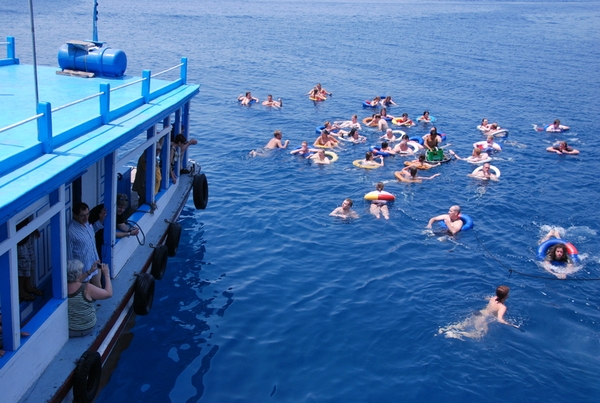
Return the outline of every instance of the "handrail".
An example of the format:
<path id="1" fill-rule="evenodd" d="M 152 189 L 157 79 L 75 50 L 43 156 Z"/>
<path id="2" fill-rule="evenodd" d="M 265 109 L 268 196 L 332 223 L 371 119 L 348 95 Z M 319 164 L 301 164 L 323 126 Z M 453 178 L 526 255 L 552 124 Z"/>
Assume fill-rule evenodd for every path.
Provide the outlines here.
<path id="1" fill-rule="evenodd" d="M 152 75 L 151 74 L 151 78 L 153 78 L 168 72 L 173 70 L 184 65 L 184 63 L 181 63 L 177 65 L 165 70 Z"/>
<path id="2" fill-rule="evenodd" d="M 143 71 L 143 77 L 128 83 L 112 88 L 106 84 L 100 84 L 100 92 L 91 95 L 49 110 L 49 104 L 47 104 L 48 109 L 43 112 L 19 122 L 0 128 L 0 133 L 2 133 L 34 120 L 42 118 L 53 113 L 91 99 L 100 97 L 101 111 L 103 118 L 103 124 L 115 118 L 110 115 L 110 97 L 108 97 L 108 92 L 112 92 L 141 82 L 146 82 L 142 86 L 141 96 L 144 98 L 144 102 L 147 103 L 152 99 L 153 93 L 150 92 L 150 79 L 166 73 L 175 69 L 182 67 L 179 82 L 185 84 L 187 73 L 187 59 L 182 57 L 182 62 L 172 67 L 152 75 L 149 70 Z M 41 142 L 47 141 L 52 142 L 51 140 L 54 136 L 51 128 L 46 123 L 42 122 L 42 126 L 46 128 L 40 132 L 39 122 L 38 125 L 38 137 Z M 6 42 L 0 42 L 0 44 L 7 44 L 9 47 L 14 44 L 10 40 Z M 43 109 L 42 105 L 47 103 L 40 102 L 38 111 Z M 53 149 L 50 144 L 48 150 Z M 158 91 L 156 96 L 161 95 Z M 172 84 L 177 83 L 176 79 Z M 47 140 L 41 140 L 42 137 Z M 41 135 L 42 131 L 45 134 Z"/>
<path id="3" fill-rule="evenodd" d="M 51 110 L 51 112 L 55 112 L 77 104 L 85 101 L 105 94 L 104 92 L 100 92 L 89 96 L 72 102 L 58 107 Z"/>
<path id="4" fill-rule="evenodd" d="M 7 131 L 13 128 L 17 127 L 21 125 L 37 119 L 45 115 L 42 113 L 36 115 L 19 122 L 13 124 L 0 129 L 0 133 Z"/>
<path id="5" fill-rule="evenodd" d="M 122 85 L 117 87 L 111 88 L 111 92 L 133 85 L 146 80 L 146 78 L 142 78 L 126 84 L 124 84 Z"/>
<path id="6" fill-rule="evenodd" d="M 6 45 L 10 44 L 10 42 L 0 42 L 0 45 Z"/>

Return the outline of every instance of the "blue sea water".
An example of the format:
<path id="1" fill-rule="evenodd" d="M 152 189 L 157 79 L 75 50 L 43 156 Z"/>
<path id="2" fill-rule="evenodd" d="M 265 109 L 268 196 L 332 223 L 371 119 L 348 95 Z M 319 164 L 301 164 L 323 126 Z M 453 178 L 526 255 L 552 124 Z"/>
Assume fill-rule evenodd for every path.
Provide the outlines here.
<path id="1" fill-rule="evenodd" d="M 209 178 L 210 198 L 207 211 L 194 211 L 191 199 L 181 217 L 184 230 L 178 255 L 170 260 L 166 277 L 157 284 L 154 308 L 148 317 L 138 317 L 128 336 L 132 340 L 97 401 L 248 402 L 466 402 L 591 402 L 600 400 L 600 342 L 599 265 L 597 160 L 599 117 L 600 4 L 596 2 L 403 1 L 399 2 L 197 1 L 100 2 L 99 38 L 128 53 L 129 73 L 139 75 L 144 67 L 157 72 L 175 64 L 181 56 L 189 57 L 189 81 L 202 84 L 201 95 L 193 102 L 191 133 L 200 143 L 190 151 Z M 439 178 L 419 184 L 399 184 L 392 175 L 402 166 L 403 158 L 388 159 L 384 168 L 373 170 L 356 169 L 350 162 L 364 156 L 367 146 L 348 146 L 339 151 L 339 160 L 330 166 L 316 166 L 277 150 L 265 157 L 249 158 L 248 151 L 264 146 L 278 128 L 294 147 L 316 138 L 315 128 L 327 121 L 370 116 L 360 102 L 381 94 L 391 94 L 399 105 L 388 110 L 391 115 L 407 112 L 415 119 L 427 108 L 457 154 L 468 156 L 473 142 L 484 139 L 475 128 L 484 116 L 511 130 L 494 164 L 503 172 L 498 183 L 482 183 L 465 176 L 475 167 L 456 160 L 425 174 L 442 173 Z M 90 38 L 91 2 L 58 1 L 35 4 L 38 63 L 56 65 L 56 51 L 65 40 Z M 575 281 L 558 281 L 538 266 L 535 256 L 537 241 L 549 226 L 563 226 L 583 259 Z M 493 323 L 482 338 L 458 340 L 437 333 L 440 328 L 462 321 L 481 308 L 500 283 L 511 287 L 507 318 L 520 329 Z M 16 35 L 18 56 L 24 63 L 31 60 L 27 6 L 16 0 L 0 2 L 0 36 Z M 475 220 L 475 228 L 450 239 L 424 233 L 428 218 L 443 213 L 455 203 Z M 397 196 L 388 221 L 371 216 L 362 197 L 380 180 Z M 283 99 L 284 108 L 240 107 L 234 99 L 246 90 L 263 100 L 268 93 Z M 349 222 L 327 216 L 345 197 L 353 197 L 360 218 Z M 566 140 L 582 154 L 566 157 L 547 153 L 544 149 L 560 138 Z M 532 124 L 548 124 L 557 117 L 572 130 L 556 135 L 534 132 Z M 315 105 L 304 96 L 319 81 L 334 97 Z M 378 133 L 363 129 L 370 146 L 377 143 Z M 406 130 L 412 135 L 424 135 L 429 128 L 420 126 Z"/>

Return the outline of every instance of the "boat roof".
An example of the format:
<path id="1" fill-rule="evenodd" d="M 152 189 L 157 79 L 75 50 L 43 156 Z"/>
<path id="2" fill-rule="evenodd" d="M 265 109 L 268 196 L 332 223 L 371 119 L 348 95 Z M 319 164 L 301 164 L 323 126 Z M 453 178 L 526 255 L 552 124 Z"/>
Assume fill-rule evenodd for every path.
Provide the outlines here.
<path id="1" fill-rule="evenodd" d="M 187 85 L 184 79 L 168 81 L 151 78 L 149 93 L 143 95 L 143 78 L 132 76 L 117 78 L 96 77 L 88 78 L 56 74 L 58 67 L 37 67 L 40 102 L 48 102 L 53 109 L 90 97 L 89 99 L 51 113 L 52 127 L 51 149 L 44 151 L 45 144 L 38 137 L 38 123 L 36 119 L 0 133 L 0 223 L 4 222 L 25 206 L 64 184 L 78 177 L 89 166 L 108 154 L 114 151 L 182 106 L 199 92 L 199 85 Z M 34 80 L 34 69 L 32 65 L 11 64 L 0 66 L 0 81 L 2 85 L 0 96 L 0 129 L 35 116 L 38 112 L 36 108 Z M 101 84 L 111 85 L 109 122 L 103 123 L 99 98 Z"/>

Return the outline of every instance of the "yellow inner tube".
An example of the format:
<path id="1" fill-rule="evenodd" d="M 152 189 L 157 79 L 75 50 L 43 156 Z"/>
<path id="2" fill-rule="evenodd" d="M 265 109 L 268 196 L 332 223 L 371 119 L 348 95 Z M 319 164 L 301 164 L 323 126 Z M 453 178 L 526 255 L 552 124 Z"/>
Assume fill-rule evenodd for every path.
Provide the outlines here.
<path id="1" fill-rule="evenodd" d="M 338 160 L 338 156 L 335 152 L 329 151 L 325 151 L 324 154 L 329 157 L 330 157 L 330 162 L 334 162 Z"/>
<path id="2" fill-rule="evenodd" d="M 373 169 L 381 167 L 378 165 L 363 164 L 364 160 L 355 160 L 354 162 L 353 160 L 353 165 L 360 168 L 369 169 Z"/>

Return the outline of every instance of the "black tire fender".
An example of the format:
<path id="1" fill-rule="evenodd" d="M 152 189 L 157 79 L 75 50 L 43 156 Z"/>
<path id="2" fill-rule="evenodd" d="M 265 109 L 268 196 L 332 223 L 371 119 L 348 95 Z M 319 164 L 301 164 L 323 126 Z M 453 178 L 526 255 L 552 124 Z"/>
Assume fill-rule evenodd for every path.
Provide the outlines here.
<path id="1" fill-rule="evenodd" d="M 73 385 L 73 394 L 75 403 L 91 403 L 95 398 L 99 388 L 102 374 L 102 364 L 100 354 L 96 351 L 88 350 L 80 357 L 74 370 Z"/>
<path id="2" fill-rule="evenodd" d="M 176 256 L 178 247 L 180 240 L 182 229 L 181 224 L 173 222 L 169 224 L 169 227 L 167 233 L 166 245 L 169 257 L 173 257 Z"/>
<path id="3" fill-rule="evenodd" d="M 167 246 L 163 244 L 164 245 L 159 245 L 154 248 L 152 261 L 152 265 L 150 273 L 157 280 L 162 279 L 166 270 L 167 266 L 168 254 L 168 250 Z"/>
<path id="4" fill-rule="evenodd" d="M 208 184 L 207 179 L 205 174 L 199 174 L 194 176 L 193 183 L 193 197 L 195 208 L 203 210 L 206 208 L 208 201 Z"/>
<path id="5" fill-rule="evenodd" d="M 133 305 L 133 309 L 136 314 L 140 316 L 144 316 L 148 314 L 152 307 L 154 297 L 155 285 L 155 278 L 149 273 L 139 273 L 137 276 L 135 286 L 135 292 Z"/>

